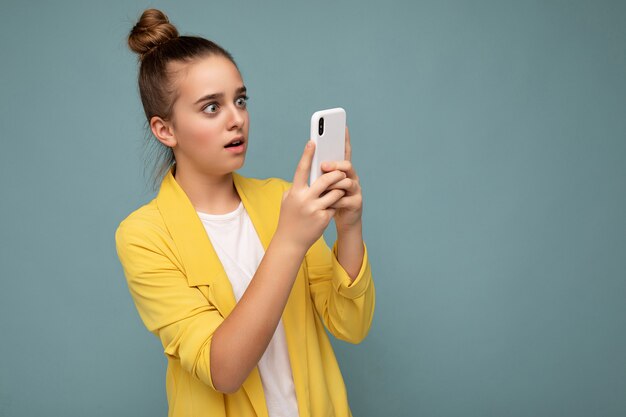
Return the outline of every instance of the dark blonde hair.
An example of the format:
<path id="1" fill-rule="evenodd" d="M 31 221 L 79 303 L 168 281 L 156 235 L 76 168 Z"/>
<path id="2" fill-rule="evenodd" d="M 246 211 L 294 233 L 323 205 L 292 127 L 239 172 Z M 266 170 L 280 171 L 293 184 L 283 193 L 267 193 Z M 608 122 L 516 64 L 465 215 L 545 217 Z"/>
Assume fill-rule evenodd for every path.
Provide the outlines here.
<path id="1" fill-rule="evenodd" d="M 178 31 L 169 21 L 164 13 L 156 9 L 146 9 L 132 29 L 128 37 L 128 45 L 131 50 L 139 55 L 138 61 L 140 65 L 138 77 L 139 92 L 147 120 L 147 135 L 148 161 L 153 160 L 152 175 L 152 187 L 156 189 L 165 174 L 175 161 L 172 149 L 153 138 L 149 124 L 152 116 L 158 116 L 165 120 L 173 120 L 173 106 L 178 97 L 179 93 L 174 82 L 175 74 L 167 65 L 172 62 L 190 63 L 197 59 L 215 55 L 225 57 L 238 67 L 231 54 L 215 43 L 202 37 L 190 36 L 179 36 Z"/>

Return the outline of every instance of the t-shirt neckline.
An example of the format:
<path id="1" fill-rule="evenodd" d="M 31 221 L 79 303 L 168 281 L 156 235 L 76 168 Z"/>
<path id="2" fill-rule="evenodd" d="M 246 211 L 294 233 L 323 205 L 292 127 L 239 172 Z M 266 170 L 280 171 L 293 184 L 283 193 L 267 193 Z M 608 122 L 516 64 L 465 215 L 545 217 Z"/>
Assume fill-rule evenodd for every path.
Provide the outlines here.
<path id="1" fill-rule="evenodd" d="M 196 211 L 198 215 L 202 220 L 221 221 L 225 221 L 230 220 L 240 215 L 244 208 L 242 200 L 240 202 L 236 209 L 230 212 L 221 214 L 214 214 L 202 212 L 200 211 Z"/>

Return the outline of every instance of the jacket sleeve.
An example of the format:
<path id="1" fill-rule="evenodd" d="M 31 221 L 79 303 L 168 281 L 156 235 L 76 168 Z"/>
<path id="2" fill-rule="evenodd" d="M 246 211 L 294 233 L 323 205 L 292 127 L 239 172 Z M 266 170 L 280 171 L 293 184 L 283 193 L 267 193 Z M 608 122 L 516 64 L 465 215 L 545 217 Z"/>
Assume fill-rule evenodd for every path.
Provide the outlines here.
<path id="1" fill-rule="evenodd" d="M 367 250 L 365 243 L 363 261 L 357 277 L 352 281 L 337 259 L 337 242 L 333 245 L 332 252 L 326 243 L 322 235 L 311 247 L 304 258 L 309 279 L 309 285 L 312 299 L 316 309 L 327 329 L 337 338 L 352 343 L 360 343 L 368 334 L 373 317 L 375 304 L 375 290 Z"/>
<path id="2" fill-rule="evenodd" d="M 115 234 L 117 254 L 123 267 L 130 293 L 140 316 L 147 329 L 160 338 L 166 356 L 179 360 L 183 369 L 215 390 L 210 370 L 210 349 L 213 333 L 223 321 L 223 317 L 198 288 L 189 286 L 182 267 L 177 260 L 174 250 L 175 246 L 167 234 L 148 221 L 131 221 L 127 219 L 120 224 Z"/>

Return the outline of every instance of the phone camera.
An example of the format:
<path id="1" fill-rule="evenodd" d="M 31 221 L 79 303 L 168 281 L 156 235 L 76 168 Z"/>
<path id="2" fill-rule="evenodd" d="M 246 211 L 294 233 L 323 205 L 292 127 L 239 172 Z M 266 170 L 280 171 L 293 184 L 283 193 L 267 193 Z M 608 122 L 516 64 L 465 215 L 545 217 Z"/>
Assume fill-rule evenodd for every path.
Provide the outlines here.
<path id="1" fill-rule="evenodd" d="M 319 120 L 318 129 L 319 135 L 321 136 L 323 134 L 324 130 L 324 119 L 322 116 Z"/>

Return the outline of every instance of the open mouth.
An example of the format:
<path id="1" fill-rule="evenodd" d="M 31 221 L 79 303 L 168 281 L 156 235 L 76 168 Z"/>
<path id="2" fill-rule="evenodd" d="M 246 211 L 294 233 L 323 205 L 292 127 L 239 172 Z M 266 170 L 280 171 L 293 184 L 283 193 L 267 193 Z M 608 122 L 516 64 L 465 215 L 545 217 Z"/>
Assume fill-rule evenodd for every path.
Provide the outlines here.
<path id="1" fill-rule="evenodd" d="M 243 141 L 241 140 L 237 140 L 235 141 L 230 143 L 224 146 L 226 148 L 239 146 L 239 145 L 243 144 Z"/>

